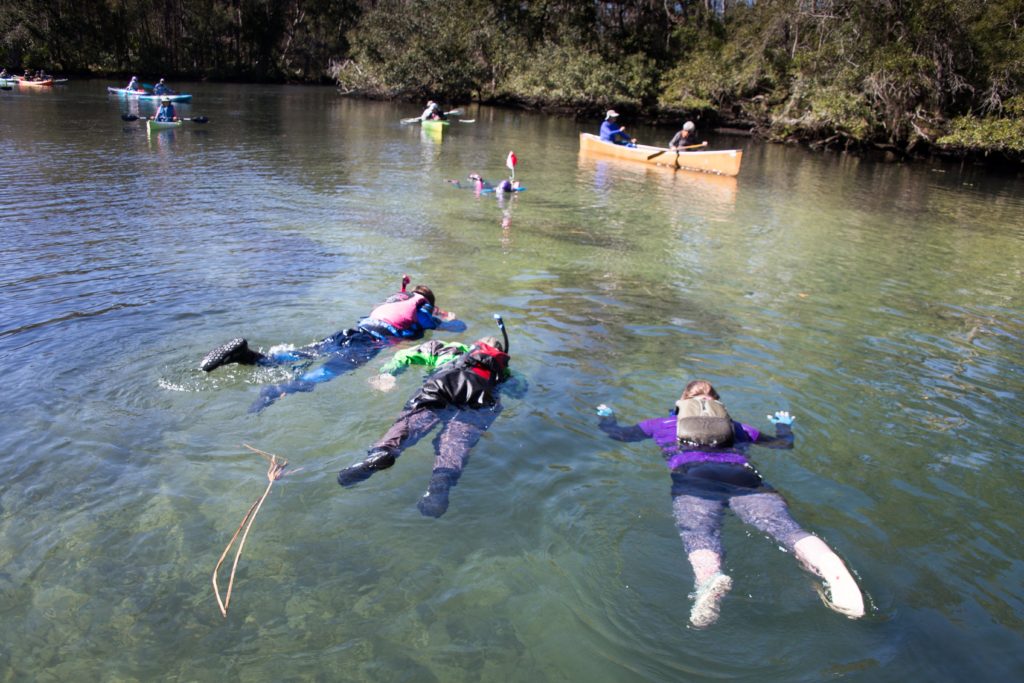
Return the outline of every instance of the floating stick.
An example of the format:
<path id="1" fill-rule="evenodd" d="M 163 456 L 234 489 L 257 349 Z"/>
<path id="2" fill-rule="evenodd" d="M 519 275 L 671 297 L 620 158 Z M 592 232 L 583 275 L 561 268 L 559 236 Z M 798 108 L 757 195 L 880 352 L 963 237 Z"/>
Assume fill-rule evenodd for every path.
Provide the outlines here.
<path id="1" fill-rule="evenodd" d="M 249 532 L 256 515 L 267 497 L 274 482 L 281 477 L 287 464 L 286 460 L 278 460 L 278 456 L 257 449 L 247 444 L 242 444 L 248 449 L 262 456 L 268 460 L 269 466 L 267 471 L 268 485 L 261 497 L 256 500 L 246 513 L 229 543 L 224 550 L 213 571 L 212 581 L 218 605 L 222 616 L 226 619 L 237 567 Z M 225 596 L 221 598 L 217 577 L 219 570 L 241 532 L 242 536 L 236 551 Z"/>

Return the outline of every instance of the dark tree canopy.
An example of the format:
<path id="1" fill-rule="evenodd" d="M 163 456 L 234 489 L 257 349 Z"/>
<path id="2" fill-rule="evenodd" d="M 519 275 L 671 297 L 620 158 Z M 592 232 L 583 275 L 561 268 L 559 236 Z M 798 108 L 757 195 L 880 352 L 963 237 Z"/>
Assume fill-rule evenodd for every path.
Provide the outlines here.
<path id="1" fill-rule="evenodd" d="M 76 74 L 116 74 L 284 82 L 336 82 L 343 92 L 379 97 L 466 99 L 593 114 L 611 106 L 648 118 L 688 116 L 704 123 L 747 127 L 767 138 L 843 147 L 878 146 L 902 151 L 949 146 L 1019 155 L 1024 152 L 1024 0 L 635 0 L 203 0 L 0 0 L 0 58 L 8 69 L 28 68 Z"/>

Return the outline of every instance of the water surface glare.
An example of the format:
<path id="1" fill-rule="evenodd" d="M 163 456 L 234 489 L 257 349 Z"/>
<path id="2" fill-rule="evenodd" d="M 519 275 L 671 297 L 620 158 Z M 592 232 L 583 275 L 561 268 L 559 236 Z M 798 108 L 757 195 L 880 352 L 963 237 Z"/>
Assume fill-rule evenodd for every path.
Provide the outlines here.
<path id="1" fill-rule="evenodd" d="M 712 136 L 712 145 L 744 148 L 742 174 L 728 179 L 580 157 L 574 120 L 475 107 L 437 139 L 400 123 L 416 106 L 346 100 L 328 88 L 187 84 L 195 99 L 179 112 L 211 119 L 153 135 L 119 115 L 152 111 L 105 95 L 106 83 L 91 80 L 51 91 L 0 91 L 0 186 L 4 189 L 0 253 L 0 368 L 7 388 L 0 440 L 0 680 L 670 681 L 1018 680 L 1024 668 L 1024 548 L 1019 531 L 1022 514 L 1024 194 L 1020 179 L 944 164 L 888 165 Z M 407 451 L 394 468 L 348 490 L 334 477 L 383 433 L 423 375 L 407 371 L 390 394 L 369 388 L 380 361 L 251 415 L 246 411 L 262 384 L 283 379 L 284 371 L 230 366 L 205 375 L 197 365 L 208 349 L 237 335 L 260 347 L 308 343 L 350 325 L 396 287 L 405 271 L 468 322 L 466 333 L 434 335 L 466 341 L 494 332 L 491 313 L 502 312 L 512 337 L 513 369 L 528 382 L 477 446 L 443 518 L 427 519 L 416 510 L 434 458 L 429 438 Z M 688 627 L 692 576 L 670 515 L 669 477 L 652 442 L 617 444 L 597 430 L 593 406 L 609 402 L 626 423 L 667 413 L 687 379 L 699 376 L 714 382 L 735 417 L 768 430 L 765 414 L 783 408 L 797 415 L 794 451 L 752 450 L 761 473 L 786 496 L 798 521 L 835 547 L 859 577 L 869 602 L 869 616 L 854 622 L 823 608 L 811 577 L 773 543 L 726 515 L 726 566 L 735 583 L 716 626 L 702 631 Z M 213 566 L 243 515 L 266 486 L 266 464 L 242 442 L 289 458 L 291 474 L 275 484 L 248 538 L 226 621 L 218 613 L 210 582 Z M 527 192 L 500 202 L 444 182 L 476 171 L 499 180 L 511 149 Z M 673 131 L 636 127 L 640 139 L 666 142 Z"/>

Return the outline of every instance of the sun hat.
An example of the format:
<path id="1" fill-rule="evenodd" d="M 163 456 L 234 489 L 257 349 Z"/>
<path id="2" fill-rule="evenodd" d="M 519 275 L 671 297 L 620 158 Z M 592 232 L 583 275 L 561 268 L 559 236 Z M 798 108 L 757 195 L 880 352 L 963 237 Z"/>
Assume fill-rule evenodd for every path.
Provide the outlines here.
<path id="1" fill-rule="evenodd" d="M 606 120 L 608 119 L 615 118 L 619 116 L 618 112 L 615 111 L 611 109 L 606 112 Z"/>

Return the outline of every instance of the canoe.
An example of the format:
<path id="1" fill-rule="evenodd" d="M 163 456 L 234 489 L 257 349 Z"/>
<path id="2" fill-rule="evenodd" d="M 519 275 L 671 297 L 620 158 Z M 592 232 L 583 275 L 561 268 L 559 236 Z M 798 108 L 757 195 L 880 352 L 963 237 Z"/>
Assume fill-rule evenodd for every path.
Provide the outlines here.
<path id="1" fill-rule="evenodd" d="M 130 90 L 123 88 L 108 87 L 107 89 L 109 94 L 115 94 L 124 97 L 132 98 L 144 101 L 159 101 L 167 99 L 173 102 L 177 102 L 188 101 L 192 99 L 192 94 L 176 94 L 154 95 L 146 91 L 134 90 Z"/>
<path id="2" fill-rule="evenodd" d="M 649 164 L 730 176 L 736 176 L 740 169 L 743 150 L 688 151 L 675 152 L 665 148 L 643 145 L 629 147 L 600 140 L 599 136 L 587 133 L 580 133 L 580 152 Z"/>
<path id="3" fill-rule="evenodd" d="M 150 132 L 177 128 L 181 126 L 183 122 L 181 120 L 177 121 L 158 121 L 150 119 L 151 120 L 147 120 L 147 131 Z"/>
<path id="4" fill-rule="evenodd" d="M 49 79 L 41 81 L 30 81 L 21 79 L 17 81 L 21 86 L 40 87 L 52 87 L 54 83 L 53 79 Z"/>

